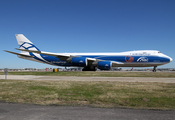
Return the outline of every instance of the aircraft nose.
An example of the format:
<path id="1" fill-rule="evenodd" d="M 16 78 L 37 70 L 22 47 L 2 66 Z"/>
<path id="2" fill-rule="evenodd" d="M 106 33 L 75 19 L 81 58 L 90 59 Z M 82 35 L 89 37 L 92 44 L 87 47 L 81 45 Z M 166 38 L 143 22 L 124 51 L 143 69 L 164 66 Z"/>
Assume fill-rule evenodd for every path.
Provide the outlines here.
<path id="1" fill-rule="evenodd" d="M 174 61 L 172 60 L 174 59 L 170 58 L 170 62 Z"/>

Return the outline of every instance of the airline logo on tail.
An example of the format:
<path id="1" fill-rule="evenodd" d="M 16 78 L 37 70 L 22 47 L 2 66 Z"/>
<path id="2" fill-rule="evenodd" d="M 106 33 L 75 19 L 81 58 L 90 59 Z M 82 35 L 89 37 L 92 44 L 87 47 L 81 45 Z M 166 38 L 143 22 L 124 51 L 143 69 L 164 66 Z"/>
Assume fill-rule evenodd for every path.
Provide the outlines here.
<path id="1" fill-rule="evenodd" d="M 33 50 L 40 51 L 35 45 L 22 34 L 16 34 L 16 38 L 20 49 Z"/>
<path id="2" fill-rule="evenodd" d="M 23 48 L 29 50 L 31 48 L 36 48 L 36 50 L 40 51 L 34 44 L 25 42 L 18 47 L 21 49 Z"/>

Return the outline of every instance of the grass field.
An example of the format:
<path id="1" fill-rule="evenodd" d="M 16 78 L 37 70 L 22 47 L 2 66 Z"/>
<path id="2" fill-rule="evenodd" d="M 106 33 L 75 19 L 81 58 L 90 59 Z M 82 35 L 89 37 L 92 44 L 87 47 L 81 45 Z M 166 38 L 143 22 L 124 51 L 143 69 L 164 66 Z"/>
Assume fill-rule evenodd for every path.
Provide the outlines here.
<path id="1" fill-rule="evenodd" d="M 7 74 L 12 75 L 39 75 L 56 76 L 79 76 L 83 77 L 81 76 L 90 77 L 162 77 L 175 78 L 175 72 L 104 72 L 106 71 L 100 72 L 72 72 L 68 71 L 70 72 L 55 72 L 57 73 L 51 72 L 46 72 L 48 73 L 44 72 L 10 72 Z M 5 73 L 1 72 L 0 71 L 0 75 L 2 75 Z"/>
<path id="2" fill-rule="evenodd" d="M 113 108 L 118 107 L 130 108 L 147 109 L 152 109 L 171 110 L 175 110 L 175 84 L 159 83 L 147 83 L 135 82 L 131 83 L 125 82 L 87 82 L 83 81 L 79 82 L 73 81 L 27 81 L 5 80 L 0 80 L 0 101 L 12 102 L 23 103 L 35 104 L 50 105 L 62 105 L 81 106 L 88 105 L 86 106 L 105 107 Z"/>

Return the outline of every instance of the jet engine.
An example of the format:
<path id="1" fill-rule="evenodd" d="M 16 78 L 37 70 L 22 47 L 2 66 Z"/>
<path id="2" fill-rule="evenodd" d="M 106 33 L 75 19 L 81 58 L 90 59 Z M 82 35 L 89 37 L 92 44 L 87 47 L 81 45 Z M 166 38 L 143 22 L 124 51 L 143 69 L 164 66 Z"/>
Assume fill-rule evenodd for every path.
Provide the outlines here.
<path id="1" fill-rule="evenodd" d="M 99 61 L 97 65 L 98 69 L 103 70 L 110 70 L 112 66 L 112 63 L 109 61 Z"/>
<path id="2" fill-rule="evenodd" d="M 87 66 L 87 58 L 85 57 L 73 57 L 71 60 L 71 64 L 74 66 L 78 66 L 83 67 Z"/>

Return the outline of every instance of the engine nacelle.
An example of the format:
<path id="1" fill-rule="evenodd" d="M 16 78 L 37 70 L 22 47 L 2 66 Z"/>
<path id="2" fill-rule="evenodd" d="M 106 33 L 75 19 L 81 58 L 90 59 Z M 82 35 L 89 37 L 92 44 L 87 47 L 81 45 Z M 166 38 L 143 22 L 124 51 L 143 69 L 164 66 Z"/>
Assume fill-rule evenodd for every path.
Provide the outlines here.
<path id="1" fill-rule="evenodd" d="M 73 57 L 71 61 L 72 65 L 74 66 L 78 66 L 83 67 L 87 66 L 87 58 L 85 57 Z"/>
<path id="2" fill-rule="evenodd" d="M 109 61 L 99 61 L 97 65 L 98 67 L 98 69 L 103 70 L 110 70 L 112 65 L 113 64 Z"/>

